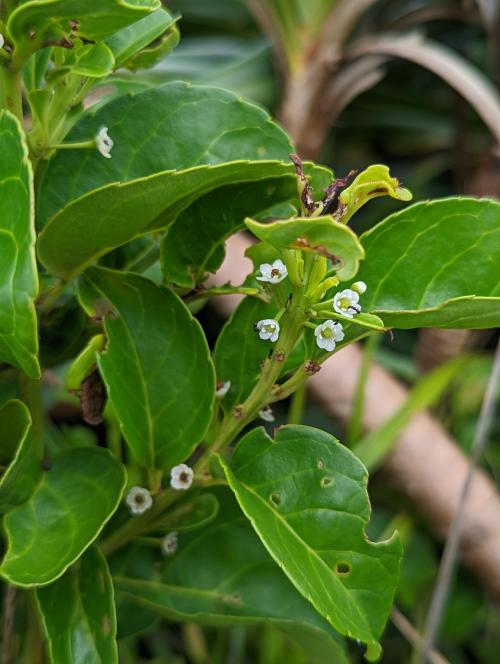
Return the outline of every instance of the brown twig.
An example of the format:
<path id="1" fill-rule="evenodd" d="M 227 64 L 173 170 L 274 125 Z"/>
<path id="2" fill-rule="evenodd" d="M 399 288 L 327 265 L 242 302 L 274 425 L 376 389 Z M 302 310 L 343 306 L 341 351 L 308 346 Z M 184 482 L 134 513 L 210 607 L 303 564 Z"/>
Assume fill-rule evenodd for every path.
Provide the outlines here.
<path id="1" fill-rule="evenodd" d="M 17 588 L 9 584 L 7 584 L 4 591 L 3 612 L 2 646 L 1 650 L 0 661 L 1 664 L 11 664 L 12 660 L 12 646 L 14 631 L 14 621 L 15 605 L 17 592 Z"/>

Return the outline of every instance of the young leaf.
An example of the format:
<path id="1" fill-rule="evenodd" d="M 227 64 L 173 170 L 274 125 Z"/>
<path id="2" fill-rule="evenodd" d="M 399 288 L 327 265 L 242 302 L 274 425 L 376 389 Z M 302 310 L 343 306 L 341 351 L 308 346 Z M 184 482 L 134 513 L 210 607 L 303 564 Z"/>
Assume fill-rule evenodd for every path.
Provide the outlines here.
<path id="1" fill-rule="evenodd" d="M 116 618 L 113 587 L 106 560 L 97 547 L 90 547 L 76 564 L 67 570 L 62 577 L 50 585 L 36 590 L 37 602 L 47 639 L 50 662 L 54 664 L 118 664 L 118 655 L 116 643 Z"/>
<path id="2" fill-rule="evenodd" d="M 171 620 L 197 622 L 208 625 L 253 624 L 268 622 L 290 633 L 301 629 L 317 641 L 335 664 L 345 664 L 347 661 L 340 638 L 328 624 L 293 587 L 270 557 L 226 488 L 214 490 L 222 507 L 216 520 L 207 528 L 189 533 L 179 533 L 177 552 L 165 561 L 165 566 L 160 578 L 145 578 L 141 571 L 136 576 L 121 574 L 113 578 L 119 596 L 135 602 L 141 610 L 154 610 Z"/>
<path id="3" fill-rule="evenodd" d="M 26 406 L 20 400 L 12 400 L 5 403 L 0 409 L 0 457 L 1 463 L 6 469 L 0 480 L 0 513 L 4 514 L 27 501 L 35 489 L 42 471 L 41 465 L 35 450 L 30 432 L 31 426 L 31 416 Z"/>
<path id="4" fill-rule="evenodd" d="M 7 34 L 14 45 L 23 55 L 27 55 L 41 48 L 67 40 L 72 34 L 90 41 L 99 40 L 136 21 L 160 7 L 160 0 L 43 0 L 32 0 L 24 3 L 11 13 L 7 25 Z"/>
<path id="5" fill-rule="evenodd" d="M 2 156 L 0 165 L 0 285 L 0 360 L 21 368 L 29 377 L 36 378 L 40 377 L 40 369 L 37 355 L 38 351 L 38 333 L 34 301 L 38 293 L 38 279 L 34 247 L 35 239 L 33 212 L 33 175 L 23 131 L 17 119 L 7 111 L 1 111 L 0 116 L 0 140 L 2 147 Z"/>
<path id="6" fill-rule="evenodd" d="M 95 44 L 82 44 L 69 51 L 64 62 L 64 67 L 70 67 L 73 74 L 95 78 L 101 78 L 110 74 L 115 66 L 115 61 L 111 49 L 105 44 L 100 42 Z"/>
<path id="7" fill-rule="evenodd" d="M 272 556 L 295 586 L 338 631 L 375 647 L 387 620 L 398 579 L 401 545 L 396 534 L 385 542 L 373 543 L 368 540 L 364 531 L 371 514 L 366 490 L 367 472 L 353 454 L 327 433 L 309 427 L 288 426 L 278 429 L 275 441 L 271 440 L 262 428 L 254 429 L 244 437 L 237 447 L 231 465 L 220 459 L 228 480 L 242 509 Z"/>
<path id="8" fill-rule="evenodd" d="M 339 194 L 339 207 L 335 217 L 343 223 L 347 223 L 354 214 L 367 202 L 371 199 L 376 197 L 388 195 L 396 199 L 403 201 L 408 201 L 412 199 L 412 195 L 410 191 L 400 186 L 399 181 L 395 178 L 390 176 L 389 167 L 382 165 L 371 165 L 356 177 L 354 181 L 345 189 Z"/>
<path id="9" fill-rule="evenodd" d="M 171 291 L 157 286 L 145 278 L 97 267 L 88 269 L 81 278 L 79 292 L 81 300 L 88 312 L 104 316 L 108 347 L 98 358 L 98 365 L 125 438 L 137 462 L 145 466 L 166 469 L 186 459 L 203 437 L 210 422 L 215 392 L 214 370 L 205 336 L 199 324 L 179 298 Z"/>
<path id="10" fill-rule="evenodd" d="M 173 17 L 170 13 L 163 8 L 160 8 L 138 21 L 106 38 L 105 42 L 112 52 L 116 63 L 116 67 L 127 66 L 127 62 L 140 51 L 165 34 L 170 34 L 170 29 L 174 26 L 177 19 Z"/>
<path id="11" fill-rule="evenodd" d="M 361 240 L 366 252 L 367 258 L 357 277 L 366 282 L 369 288 L 363 297 L 363 307 L 381 316 L 387 327 L 411 328 L 418 327 L 463 328 L 486 328 L 500 326 L 500 284 L 498 280 L 498 266 L 500 262 L 500 203 L 491 200 L 466 198 L 450 198 L 416 204 L 390 216 L 362 236 Z"/>
<path id="12" fill-rule="evenodd" d="M 360 260 L 364 257 L 364 251 L 355 233 L 349 228 L 337 222 L 330 216 L 314 218 L 301 218 L 265 224 L 248 219 L 245 222 L 250 231 L 262 241 L 272 245 L 279 249 L 286 248 L 299 249 L 316 253 L 331 259 L 334 263 L 339 279 L 344 280 L 351 279 L 357 272 Z"/>
<path id="13" fill-rule="evenodd" d="M 125 484 L 125 473 L 123 468 L 107 450 L 100 448 L 77 448 L 61 454 L 54 458 L 49 469 L 44 471 L 33 493 L 26 503 L 9 512 L 5 517 L 4 524 L 7 540 L 7 551 L 0 567 L 0 575 L 14 585 L 24 586 L 45 585 L 57 579 L 82 553 L 96 538 L 117 507 Z"/>
<path id="14" fill-rule="evenodd" d="M 232 234 L 244 227 L 244 220 L 246 216 L 266 211 L 274 205 L 296 199 L 297 180 L 290 170 L 288 174 L 284 173 L 280 178 L 266 179 L 256 182 L 238 184 L 220 188 L 200 198 L 179 215 L 175 222 L 169 227 L 162 245 L 162 269 L 167 280 L 186 287 L 191 287 L 202 278 L 206 270 L 215 271 L 223 260 L 224 253 L 220 251 L 221 243 Z M 324 188 L 331 179 L 331 173 L 326 169 L 306 164 L 305 169 L 317 189 Z"/>

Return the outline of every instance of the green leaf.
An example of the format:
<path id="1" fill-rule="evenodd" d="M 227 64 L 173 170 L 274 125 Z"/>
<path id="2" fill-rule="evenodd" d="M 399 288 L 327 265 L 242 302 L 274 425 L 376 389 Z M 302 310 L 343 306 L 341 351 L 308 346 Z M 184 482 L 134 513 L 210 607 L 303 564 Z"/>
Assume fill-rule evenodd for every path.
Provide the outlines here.
<path id="1" fill-rule="evenodd" d="M 172 27 L 146 48 L 139 52 L 128 60 L 124 65 L 127 69 L 134 70 L 149 68 L 153 67 L 157 63 L 162 61 L 178 46 L 180 39 L 180 32 L 178 27 L 174 24 Z"/>
<path id="2" fill-rule="evenodd" d="M 106 560 L 97 547 L 90 547 L 77 564 L 72 567 L 57 581 L 36 591 L 37 602 L 48 643 L 48 648 L 51 664 L 118 664 L 118 655 L 116 641 L 116 619 L 113 587 Z"/>
<path id="3" fill-rule="evenodd" d="M 296 179 L 290 170 L 288 174 L 284 173 L 281 177 L 254 182 L 231 185 L 216 190 L 200 198 L 179 215 L 175 222 L 170 226 L 165 236 L 162 247 L 162 268 L 167 280 L 186 287 L 191 287 L 203 277 L 206 270 L 215 271 L 223 261 L 224 253 L 219 251 L 222 242 L 232 234 L 244 227 L 245 216 L 259 214 L 278 204 L 296 199 Z M 327 169 L 306 165 L 305 170 L 316 188 L 325 188 L 332 177 Z"/>
<path id="4" fill-rule="evenodd" d="M 331 259 L 334 263 L 339 279 L 344 280 L 352 279 L 357 272 L 360 260 L 364 257 L 364 251 L 355 233 L 349 228 L 337 222 L 330 215 L 316 218 L 300 218 L 266 224 L 247 219 L 245 223 L 251 232 L 262 241 L 272 245 L 279 249 L 286 248 L 299 249 L 316 253 Z"/>
<path id="5" fill-rule="evenodd" d="M 460 198 L 450 198 L 419 203 L 390 216 L 361 237 L 367 258 L 357 277 L 368 284 L 368 290 L 363 296 L 363 308 L 381 316 L 387 327 L 411 328 L 420 327 L 463 328 L 486 328 L 500 326 L 500 283 L 498 279 L 498 266 L 500 262 L 500 203 L 484 199 Z"/>
<path id="6" fill-rule="evenodd" d="M 14 45 L 24 56 L 44 47 L 68 39 L 75 35 L 90 41 L 99 40 L 136 21 L 160 7 L 160 0 L 42 0 L 32 0 L 24 3 L 11 13 L 7 25 L 7 34 Z M 76 26 L 72 27 L 73 20 L 77 22 Z"/>
<path id="7" fill-rule="evenodd" d="M 231 381 L 230 389 L 221 402 L 226 413 L 248 396 L 259 377 L 261 369 L 260 364 L 267 356 L 271 347 L 268 343 L 262 341 L 253 329 L 254 323 L 260 320 L 273 317 L 276 313 L 276 306 L 272 304 L 266 304 L 261 301 L 251 297 L 246 297 L 239 305 L 230 318 L 225 324 L 218 337 L 214 351 L 214 361 L 218 380 L 225 382 Z"/>
<path id="8" fill-rule="evenodd" d="M 356 177 L 349 187 L 343 190 L 339 196 L 339 208 L 335 216 L 344 223 L 347 223 L 354 214 L 367 202 L 371 199 L 381 196 L 388 195 L 398 200 L 405 201 L 409 201 L 413 198 L 410 191 L 401 187 L 398 180 L 390 176 L 389 167 L 382 165 L 371 165 Z"/>
<path id="9" fill-rule="evenodd" d="M 116 185 L 105 192 L 109 202 L 100 212 L 104 212 L 117 204 L 114 197 L 117 183 L 122 183 L 120 190 L 129 191 L 123 184 L 168 171 L 180 171 L 204 165 L 213 165 L 242 160 L 287 160 L 292 147 L 286 135 L 263 110 L 224 90 L 175 82 L 131 96 L 121 97 L 98 109 L 89 111 L 66 138 L 68 142 L 89 140 L 94 137 L 102 126 L 107 126 L 114 143 L 111 159 L 105 159 L 95 150 L 60 151 L 50 161 L 41 177 L 37 202 L 37 224 L 43 228 L 49 219 L 71 202 L 87 193 L 111 184 Z M 141 202 L 148 214 L 148 199 L 150 194 L 145 183 L 140 182 Z M 167 201 L 173 198 L 173 191 L 169 191 Z M 202 188 L 200 196 L 211 190 Z M 280 175 L 281 171 L 276 170 L 271 176 Z M 192 201 L 186 200 L 181 210 Z M 260 177 L 271 177 L 264 172 Z M 149 221 L 140 226 L 145 229 Z M 204 187 L 201 179 L 197 185 Z M 180 177 L 176 174 L 176 185 Z M 292 166 L 287 172 L 293 172 Z"/>
<path id="10" fill-rule="evenodd" d="M 208 625 L 246 624 L 269 622 L 293 634 L 294 630 L 304 630 L 304 635 L 314 638 L 335 664 L 345 664 L 347 660 L 339 637 L 331 628 L 297 592 L 269 556 L 226 488 L 218 488 L 216 493 L 222 508 L 217 518 L 208 528 L 190 533 L 179 533 L 177 553 L 165 562 L 165 567 L 159 580 L 146 580 L 143 575 L 138 577 L 114 576 L 114 583 L 119 594 L 137 603 L 141 609 L 154 610 L 171 620 L 195 622 Z"/>
<path id="11" fill-rule="evenodd" d="M 376 469 L 393 448 L 397 441 L 398 436 L 414 414 L 430 406 L 441 397 L 451 382 L 466 365 L 465 357 L 460 357 L 441 366 L 419 380 L 413 388 L 404 404 L 378 428 L 369 433 L 353 447 L 353 452 L 370 471 Z"/>
<path id="12" fill-rule="evenodd" d="M 8 112 L 2 111 L 0 115 L 0 142 L 2 146 L 2 155 L 0 165 L 0 285 L 0 360 L 21 368 L 30 378 L 37 378 L 41 375 L 38 359 L 38 338 L 37 323 L 34 301 L 38 293 L 38 279 L 34 247 L 35 239 L 33 212 L 33 177 L 23 130 L 16 118 Z"/>
<path id="13" fill-rule="evenodd" d="M 4 514 L 27 501 L 35 489 L 42 470 L 33 442 L 30 432 L 31 426 L 31 416 L 26 406 L 20 400 L 12 400 L 5 403 L 0 409 L 0 431 L 2 432 L 0 442 L 0 462 L 6 469 L 0 480 L 0 513 Z"/>
<path id="14" fill-rule="evenodd" d="M 3 521 L 8 542 L 7 551 L 0 567 L 0 575 L 12 584 L 25 587 L 50 583 L 59 577 L 82 553 L 96 538 L 117 507 L 125 484 L 125 473 L 123 468 L 107 450 L 100 448 L 77 448 L 54 457 L 49 469 L 44 472 L 33 494 L 26 503 L 8 513 Z"/>
<path id="15" fill-rule="evenodd" d="M 187 458 L 202 439 L 210 422 L 215 392 L 215 378 L 208 345 L 201 327 L 180 299 L 171 291 L 157 286 L 143 277 L 95 267 L 88 269 L 81 278 L 79 293 L 81 301 L 88 312 L 104 316 L 109 347 L 98 357 L 98 365 L 124 436 L 137 462 L 145 466 L 166 469 Z"/>
<path id="16" fill-rule="evenodd" d="M 287 426 L 277 430 L 275 442 L 269 438 L 262 428 L 254 429 L 244 437 L 237 447 L 231 465 L 220 459 L 231 487 L 241 507 L 272 556 L 295 586 L 338 631 L 369 644 L 376 644 L 387 621 L 398 579 L 401 545 L 396 534 L 389 541 L 373 543 L 366 538 L 365 528 L 370 516 L 370 508 L 366 490 L 367 476 L 366 470 L 353 454 L 327 433 L 309 427 Z"/>
<path id="17" fill-rule="evenodd" d="M 101 78 L 110 74 L 115 66 L 115 60 L 112 51 L 106 44 L 101 42 L 94 44 L 83 44 L 69 51 L 64 63 L 64 67 L 70 67 L 73 74 L 94 78 Z"/>
<path id="18" fill-rule="evenodd" d="M 205 526 L 213 521 L 217 516 L 219 509 L 219 503 L 215 495 L 211 493 L 202 493 L 197 495 L 191 500 L 186 500 L 175 506 L 160 519 L 156 519 L 151 529 L 157 532 L 164 531 L 179 531 L 195 529 Z"/>
<path id="19" fill-rule="evenodd" d="M 170 29 L 174 26 L 177 19 L 173 17 L 170 13 L 163 8 L 160 8 L 140 20 L 108 37 L 105 41 L 113 53 L 117 67 L 127 66 L 127 62 L 140 51 L 148 46 L 165 34 L 170 36 L 172 33 Z"/>
<path id="20" fill-rule="evenodd" d="M 88 377 L 94 370 L 96 366 L 96 353 L 101 351 L 105 348 L 106 342 L 106 338 L 104 334 L 99 334 L 92 337 L 80 353 L 73 361 L 70 366 L 66 377 L 66 386 L 69 391 L 75 391 L 79 390 L 84 379 Z"/>

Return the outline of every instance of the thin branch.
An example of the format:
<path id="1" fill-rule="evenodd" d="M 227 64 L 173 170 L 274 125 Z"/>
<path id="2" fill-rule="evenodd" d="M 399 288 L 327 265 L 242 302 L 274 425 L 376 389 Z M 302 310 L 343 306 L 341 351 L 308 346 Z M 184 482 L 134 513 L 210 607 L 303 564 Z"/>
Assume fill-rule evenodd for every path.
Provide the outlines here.
<path id="1" fill-rule="evenodd" d="M 414 648 L 421 649 L 424 641 L 422 635 L 418 632 L 404 615 L 394 606 L 391 612 L 391 620 L 395 626 L 399 631 Z M 440 652 L 432 650 L 429 655 L 429 661 L 433 664 L 451 664 Z"/>
<path id="2" fill-rule="evenodd" d="M 465 507 L 475 470 L 484 447 L 493 421 L 496 391 L 500 381 L 500 338 L 496 350 L 492 370 L 484 397 L 475 433 L 467 472 L 461 490 L 456 511 L 451 522 L 439 568 L 437 580 L 427 617 L 424 633 L 424 642 L 421 654 L 421 662 L 425 663 L 430 660 L 430 653 L 435 642 L 449 590 L 459 551 Z"/>
<path id="3" fill-rule="evenodd" d="M 3 614 L 2 643 L 0 664 L 11 664 L 12 660 L 12 647 L 14 632 L 14 617 L 17 588 L 9 584 L 7 584 L 4 591 Z"/>

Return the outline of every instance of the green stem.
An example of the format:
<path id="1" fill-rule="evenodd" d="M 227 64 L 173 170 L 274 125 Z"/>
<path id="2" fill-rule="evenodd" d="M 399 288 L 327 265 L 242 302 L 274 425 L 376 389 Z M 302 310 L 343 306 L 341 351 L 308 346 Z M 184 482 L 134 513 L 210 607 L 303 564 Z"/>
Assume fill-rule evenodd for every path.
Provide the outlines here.
<path id="1" fill-rule="evenodd" d="M 22 91 L 21 78 L 21 71 L 12 70 L 8 65 L 0 67 L 0 107 L 9 110 L 23 125 Z"/>
<path id="2" fill-rule="evenodd" d="M 298 387 L 292 396 L 288 416 L 288 424 L 299 424 L 302 422 L 306 403 L 307 391 L 306 383 L 304 380 Z"/>
<path id="3" fill-rule="evenodd" d="M 370 368 L 375 350 L 380 340 L 381 335 L 371 335 L 366 342 L 364 348 L 361 365 L 355 391 L 353 407 L 351 416 L 347 432 L 347 443 L 350 448 L 359 440 L 362 434 L 362 421 L 365 401 L 366 385 Z"/>

